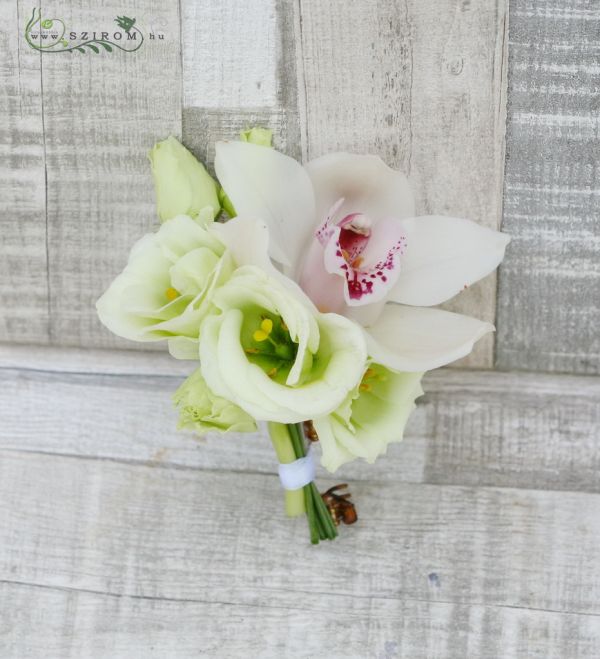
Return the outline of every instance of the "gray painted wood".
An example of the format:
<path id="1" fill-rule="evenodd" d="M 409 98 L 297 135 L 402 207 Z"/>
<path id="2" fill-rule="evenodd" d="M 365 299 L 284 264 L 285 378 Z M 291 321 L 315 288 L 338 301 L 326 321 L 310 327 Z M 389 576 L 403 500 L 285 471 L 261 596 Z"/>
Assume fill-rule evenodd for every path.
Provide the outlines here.
<path id="1" fill-rule="evenodd" d="M 275 147 L 298 160 L 302 155 L 298 103 L 298 93 L 295 56 L 295 2 L 288 0 L 243 0 L 211 0 L 200 3 L 189 0 L 182 0 L 183 86 L 183 141 L 203 162 L 213 165 L 215 140 L 235 139 L 243 129 L 257 125 L 273 129 Z M 207 31 L 212 34 L 207 40 Z"/>
<path id="2" fill-rule="evenodd" d="M 321 592 L 309 602 L 285 608 L 269 606 L 268 602 L 246 605 L 220 601 L 160 599 L 29 584 L 0 583 L 0 598 L 12 603 L 3 620 L 3 632 L 0 642 L 6 656 L 17 656 L 21 659 L 45 659 L 49 656 L 65 659 L 116 659 L 223 657 L 302 658 L 363 659 L 370 656 L 379 659 L 430 659 L 446 657 L 493 659 L 522 657 L 544 659 L 594 658 L 600 645 L 600 625 L 596 615 L 577 615 L 497 606 L 465 605 L 442 602 L 401 599 L 388 600 L 373 598 L 369 605 Z M 29 628 L 25 645 L 20 631 Z"/>
<path id="3" fill-rule="evenodd" d="M 165 40 L 148 40 L 136 53 L 84 54 L 44 56 L 43 63 L 45 141 L 47 158 L 48 227 L 51 341 L 62 345 L 131 346 L 129 342 L 119 340 L 102 327 L 95 312 L 95 301 L 125 264 L 128 252 L 135 241 L 157 223 L 152 183 L 147 153 L 155 142 L 181 130 L 181 74 L 178 4 L 152 0 L 129 5 L 127 9 L 145 32 L 153 26 L 165 33 Z M 122 11 L 122 4 L 101 4 L 89 0 L 60 8 L 67 24 L 111 24 Z"/>
<path id="4" fill-rule="evenodd" d="M 3 81 L 8 92 L 1 97 L 2 135 L 2 215 L 3 243 L 0 276 L 2 300 L 0 339 L 19 342 L 132 347 L 129 343 L 115 338 L 98 323 L 94 302 L 124 265 L 131 245 L 156 222 L 152 184 L 146 154 L 156 140 L 181 132 L 181 57 L 178 6 L 154 1 L 129 4 L 127 10 L 147 36 L 145 45 L 136 52 L 42 54 L 28 47 L 21 32 L 31 13 L 30 4 L 3 2 Z M 64 4 L 54 11 L 72 29 L 107 29 L 114 25 L 114 17 L 123 13 L 122 4 L 86 2 Z M 148 40 L 149 29 L 165 33 L 165 40 Z"/>
<path id="5" fill-rule="evenodd" d="M 478 485 L 600 492 L 600 380 L 587 377 L 496 373 L 445 369 L 428 374 L 424 382 L 425 393 L 410 421 L 403 443 L 390 446 L 387 456 L 370 465 L 358 461 L 342 468 L 336 475 L 341 481 L 372 480 L 391 482 L 401 481 L 459 485 Z M 162 355 L 100 351 L 39 350 L 25 354 L 4 348 L 0 353 L 0 448 L 84 456 L 173 467 L 275 473 L 276 466 L 272 449 L 266 435 L 215 436 L 195 441 L 192 434 L 176 431 L 177 418 L 169 397 L 191 366 Z"/>
<path id="6" fill-rule="evenodd" d="M 0 0 L 0 52 L 2 60 L 0 72 L 0 201 L 2 208 L 0 215 L 1 252 L 0 261 L 0 340 L 25 340 L 46 343 L 49 338 L 47 258 L 46 246 L 45 154 L 44 150 L 41 87 L 41 64 L 40 55 L 31 50 L 23 38 L 21 30 L 31 15 L 32 7 L 30 3 Z"/>
<path id="7" fill-rule="evenodd" d="M 600 198 L 598 162 L 600 105 L 598 55 L 600 47 L 600 14 L 597 4 L 583 0 L 551 0 L 542 3 L 531 0 L 514 0 L 511 4 L 507 156 L 503 228 L 514 237 L 501 271 L 498 308 L 498 363 L 500 367 L 583 373 L 600 372 Z"/>

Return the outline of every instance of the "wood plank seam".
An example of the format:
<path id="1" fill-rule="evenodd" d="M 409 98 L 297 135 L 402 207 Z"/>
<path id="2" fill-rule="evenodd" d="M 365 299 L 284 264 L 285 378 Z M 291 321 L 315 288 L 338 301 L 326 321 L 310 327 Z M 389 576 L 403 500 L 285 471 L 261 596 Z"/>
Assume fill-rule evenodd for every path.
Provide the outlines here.
<path id="1" fill-rule="evenodd" d="M 0 579 L 0 585 L 5 585 L 70 593 L 80 593 L 110 598 L 195 604 L 212 604 L 253 609 L 266 609 L 296 611 L 321 611 L 317 608 L 288 606 L 280 604 L 271 605 L 264 601 L 258 603 L 219 599 L 179 598 L 156 596 L 140 595 L 132 593 L 123 593 L 74 587 L 6 579 Z M 499 611 L 507 609 L 511 610 L 558 614 L 595 618 L 599 618 L 600 614 L 592 612 L 569 612 L 558 609 L 512 605 L 508 604 L 487 603 L 482 601 L 473 601 L 465 602 L 457 600 L 431 598 L 379 596 L 375 594 L 363 595 L 355 593 L 354 598 L 369 600 L 444 604 L 449 605 L 463 605 L 486 608 Z M 338 593 L 331 591 L 316 592 L 299 590 L 295 588 L 293 591 L 312 596 L 345 597 Z M 343 616 L 361 617 L 360 613 L 345 611 Z"/>

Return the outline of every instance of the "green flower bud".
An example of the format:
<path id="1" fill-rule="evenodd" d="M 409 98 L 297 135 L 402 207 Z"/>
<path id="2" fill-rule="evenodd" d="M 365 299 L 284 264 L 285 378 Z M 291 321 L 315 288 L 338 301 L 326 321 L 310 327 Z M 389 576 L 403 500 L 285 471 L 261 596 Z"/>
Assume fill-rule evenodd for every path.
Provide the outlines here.
<path id="1" fill-rule="evenodd" d="M 187 215 L 197 220 L 200 211 L 206 207 L 212 207 L 212 218 L 216 217 L 220 210 L 216 183 L 203 166 L 178 140 L 171 136 L 165 140 L 156 144 L 149 153 L 156 192 L 158 214 L 162 222 L 179 215 Z"/>
<path id="2" fill-rule="evenodd" d="M 257 426 L 253 418 L 233 403 L 212 393 L 201 374 L 198 368 L 193 374 L 186 379 L 173 396 L 174 402 L 179 411 L 180 416 L 178 428 L 190 429 L 202 434 L 213 431 L 224 432 L 253 432 L 257 430 Z"/>
<path id="3" fill-rule="evenodd" d="M 258 127 L 254 127 L 240 132 L 240 137 L 241 141 L 251 143 L 262 146 L 271 147 L 272 145 L 272 130 Z"/>

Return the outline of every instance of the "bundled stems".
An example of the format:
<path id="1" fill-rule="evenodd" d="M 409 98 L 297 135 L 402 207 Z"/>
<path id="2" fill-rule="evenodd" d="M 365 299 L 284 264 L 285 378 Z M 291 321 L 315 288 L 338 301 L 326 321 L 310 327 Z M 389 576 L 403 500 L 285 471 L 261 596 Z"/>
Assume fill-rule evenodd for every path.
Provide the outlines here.
<path id="1" fill-rule="evenodd" d="M 306 513 L 309 527 L 311 543 L 318 544 L 320 540 L 334 540 L 337 536 L 337 529 L 330 512 L 313 481 L 302 488 L 297 490 L 286 490 L 286 513 L 290 516 Z M 306 456 L 304 432 L 301 424 L 284 424 L 270 423 L 269 428 L 270 436 L 280 462 L 286 464 Z"/>

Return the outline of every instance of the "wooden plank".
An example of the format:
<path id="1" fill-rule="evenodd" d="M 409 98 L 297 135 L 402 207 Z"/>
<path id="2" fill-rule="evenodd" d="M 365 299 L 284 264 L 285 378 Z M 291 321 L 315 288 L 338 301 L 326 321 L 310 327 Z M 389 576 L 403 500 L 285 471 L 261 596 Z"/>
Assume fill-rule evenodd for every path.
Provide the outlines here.
<path id="1" fill-rule="evenodd" d="M 32 12 L 31 3 L 2 0 L 0 4 L 0 50 L 2 63 L 0 67 L 0 84 L 2 91 L 0 98 L 0 193 L 2 204 L 0 219 L 0 231 L 2 238 L 2 255 L 0 259 L 0 340 L 33 341 L 47 344 L 49 337 L 46 231 L 45 166 L 41 89 L 41 55 L 29 47 L 25 41 L 22 31 Z"/>
<path id="2" fill-rule="evenodd" d="M 181 2 L 182 12 L 183 78 L 183 138 L 186 145 L 204 162 L 212 164 L 214 157 L 214 144 L 216 140 L 236 138 L 241 129 L 257 125 L 269 127 L 274 131 L 274 143 L 277 148 L 296 158 L 301 158 L 300 130 L 298 115 L 298 93 L 296 81 L 294 21 L 293 3 L 288 0 L 211 0 L 200 3 L 185 0 Z"/>
<path id="3" fill-rule="evenodd" d="M 357 525 L 343 528 L 339 541 L 313 548 L 308 541 L 305 519 L 285 520 L 277 476 L 169 469 L 77 458 L 2 451 L 0 463 L 0 526 L 4 540 L 0 544 L 0 573 L 4 580 L 134 597 L 230 603 L 277 608 L 329 608 L 321 594 L 337 595 L 340 609 L 368 613 L 372 620 L 378 620 L 371 602 L 385 600 L 418 600 L 538 609 L 565 613 L 600 614 L 600 496 L 596 494 L 391 483 L 384 488 L 373 482 L 356 483 L 355 493 L 362 510 Z"/>
<path id="4" fill-rule="evenodd" d="M 387 456 L 370 465 L 358 461 L 342 468 L 336 475 L 340 480 L 402 481 L 600 492 L 600 383 L 598 379 L 587 377 L 444 370 L 429 373 L 423 385 L 426 391 L 408 425 L 404 442 L 389 447 Z M 176 416 L 169 397 L 193 364 L 168 359 L 165 355 L 144 355 L 136 352 L 31 350 L 24 348 L 0 351 L 0 446 L 7 449 L 59 453 L 196 469 L 231 469 L 274 473 L 276 467 L 272 449 L 264 432 L 258 435 L 213 436 L 196 442 L 191 434 L 176 431 Z"/>
<path id="5" fill-rule="evenodd" d="M 523 657 L 544 659 L 593 658 L 600 644 L 600 625 L 597 616 L 579 615 L 490 606 L 449 604 L 444 602 L 372 599 L 368 611 L 366 604 L 332 594 L 321 593 L 305 607 L 279 609 L 268 605 L 252 606 L 223 602 L 165 600 L 9 583 L 0 584 L 0 598 L 12 605 L 5 610 L 0 646 L 5 656 L 33 659 L 51 656 L 66 659 L 131 657 L 176 657 L 182 659 L 201 656 L 225 657 L 259 656 L 266 659 L 318 657 L 431 659 L 435 657 L 462 659 L 467 656 L 488 659 Z M 29 630 L 25 637 L 20 633 L 23 628 Z"/>
<path id="6" fill-rule="evenodd" d="M 127 12 L 146 37 L 145 43 L 135 53 L 111 52 L 44 55 L 42 70 L 48 181 L 48 231 L 51 325 L 51 341 L 56 344 L 84 346 L 120 346 L 132 348 L 134 344 L 116 338 L 100 324 L 95 311 L 95 301 L 125 264 L 132 244 L 157 222 L 150 170 L 146 155 L 154 143 L 170 134 L 179 135 L 181 130 L 181 79 L 179 19 L 177 3 L 137 0 L 127 6 Z M 61 6 L 61 18 L 75 29 L 114 29 L 115 16 L 124 14 L 120 3 L 85 1 Z M 148 38 L 151 30 L 165 34 L 164 40 Z"/>
<path id="7" fill-rule="evenodd" d="M 600 14 L 596 5 L 578 0 L 551 0 L 542 4 L 530 1 L 511 2 L 510 75 L 504 227 L 514 238 L 501 271 L 498 313 L 498 362 L 501 368 L 590 373 L 600 373 L 600 227 L 598 220 L 600 193 L 598 166 L 600 107 L 598 53 L 600 46 Z"/>
<path id="8" fill-rule="evenodd" d="M 303 0 L 301 7 L 301 66 L 306 102 L 304 121 L 309 159 L 330 151 L 341 150 L 378 153 L 389 165 L 405 170 L 414 186 L 419 214 L 437 213 L 467 217 L 495 229 L 500 223 L 505 105 L 505 62 L 506 1 L 500 0 L 481 5 L 414 0 L 402 4 L 372 0 L 354 5 L 351 12 L 343 0 L 324 3 L 319 0 Z M 495 312 L 495 276 L 491 276 L 448 304 L 448 308 L 494 322 Z M 461 364 L 480 367 L 492 367 L 493 337 L 481 341 L 473 354 Z"/>

